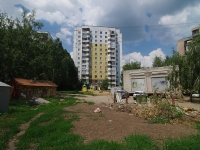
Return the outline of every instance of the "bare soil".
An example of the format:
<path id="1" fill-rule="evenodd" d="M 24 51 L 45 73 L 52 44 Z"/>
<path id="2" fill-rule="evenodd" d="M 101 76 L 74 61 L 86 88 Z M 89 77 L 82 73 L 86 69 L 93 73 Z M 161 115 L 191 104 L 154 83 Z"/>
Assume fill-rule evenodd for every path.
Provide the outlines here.
<path id="1" fill-rule="evenodd" d="M 124 137 L 133 134 L 144 134 L 149 136 L 159 143 L 163 141 L 163 139 L 170 138 L 176 138 L 190 135 L 199 133 L 198 131 L 190 126 L 179 124 L 150 124 L 145 120 L 138 117 L 133 114 L 131 114 L 124 112 L 119 112 L 115 110 L 110 107 L 110 103 L 112 103 L 112 99 L 109 93 L 105 92 L 102 93 L 96 92 L 97 96 L 89 96 L 81 98 L 82 99 L 95 102 L 95 105 L 89 105 L 86 103 L 81 103 L 75 106 L 64 108 L 68 111 L 74 111 L 78 113 L 80 120 L 73 123 L 74 125 L 73 132 L 80 135 L 84 137 L 86 143 L 93 140 L 102 139 L 110 141 L 116 141 L 120 142 L 124 140 Z M 95 108 L 100 108 L 103 113 L 94 113 Z M 133 101 L 131 96 L 129 98 L 129 103 Z"/>

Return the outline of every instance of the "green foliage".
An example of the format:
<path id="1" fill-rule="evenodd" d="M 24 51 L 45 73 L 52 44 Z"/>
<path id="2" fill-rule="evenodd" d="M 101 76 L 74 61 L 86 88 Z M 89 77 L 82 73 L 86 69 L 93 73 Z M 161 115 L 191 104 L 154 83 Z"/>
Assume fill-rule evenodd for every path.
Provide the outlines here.
<path id="1" fill-rule="evenodd" d="M 0 54 L 0 80 L 4 82 L 9 82 L 11 79 L 16 78 L 34 79 L 35 78 L 41 80 L 48 80 L 52 81 L 57 84 L 59 89 L 75 89 L 74 85 L 78 84 L 78 75 L 77 70 L 71 57 L 69 53 L 62 47 L 62 43 L 58 38 L 56 39 L 48 38 L 48 34 L 43 32 L 39 32 L 43 26 L 43 24 L 35 20 L 35 10 L 28 14 L 24 11 L 22 14 L 22 20 L 17 19 L 13 19 L 5 13 L 0 12 Z"/>
<path id="2" fill-rule="evenodd" d="M 107 90 L 109 85 L 109 81 L 106 77 L 105 81 L 104 79 L 100 85 L 100 88 L 103 90 Z"/>
<path id="3" fill-rule="evenodd" d="M 196 92 L 199 93 L 200 93 L 200 69 L 200 36 L 198 36 L 193 39 L 193 41 L 189 44 L 188 49 L 188 51 L 186 51 L 185 55 L 181 56 L 176 52 L 174 51 L 172 56 L 171 58 L 171 62 L 172 70 L 168 77 L 168 79 L 170 82 L 170 87 L 172 90 L 176 90 L 179 89 L 186 93 L 189 93 L 190 95 L 190 101 L 192 101 L 192 93 Z"/>
<path id="4" fill-rule="evenodd" d="M 121 81 L 120 85 L 123 86 L 123 71 L 128 70 L 132 70 L 141 69 L 141 63 L 136 61 L 137 62 L 133 62 L 127 63 L 122 67 L 121 77 Z"/>
<path id="5" fill-rule="evenodd" d="M 161 67 L 165 66 L 165 61 L 161 59 L 163 58 L 156 56 L 153 61 L 153 62 L 152 66 L 155 67 Z"/>
<path id="6" fill-rule="evenodd" d="M 153 142 L 151 138 L 149 136 L 143 135 L 132 135 L 125 137 L 125 149 L 130 150 L 128 149 L 137 150 L 157 150 L 158 148 Z"/>
<path id="7" fill-rule="evenodd" d="M 123 71 L 128 70 L 142 69 L 141 68 L 141 63 L 139 62 L 129 62 L 131 63 L 127 63 L 122 67 Z"/>
<path id="8" fill-rule="evenodd" d="M 200 135 L 200 134 L 196 134 L 198 135 L 192 135 L 188 137 L 183 137 L 176 139 L 168 139 L 165 143 L 162 148 L 164 150 L 191 150 L 189 149 L 194 150 L 198 150 L 200 146 L 200 141 L 199 143 Z"/>

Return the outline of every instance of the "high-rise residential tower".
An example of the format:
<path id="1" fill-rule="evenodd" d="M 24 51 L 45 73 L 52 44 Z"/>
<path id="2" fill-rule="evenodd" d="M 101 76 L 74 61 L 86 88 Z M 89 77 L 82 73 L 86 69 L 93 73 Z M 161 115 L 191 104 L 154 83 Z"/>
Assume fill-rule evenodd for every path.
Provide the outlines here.
<path id="1" fill-rule="evenodd" d="M 110 83 L 109 87 L 119 86 L 120 84 L 121 63 L 122 57 L 122 34 L 121 34 L 119 29 L 105 27 L 91 26 L 83 26 L 79 27 L 76 27 L 74 31 L 73 55 L 74 62 L 75 64 L 78 68 L 78 74 L 79 78 L 84 80 L 86 84 L 91 84 L 95 86 L 99 86 L 97 85 L 103 81 L 103 80 L 107 78 L 108 79 Z"/>

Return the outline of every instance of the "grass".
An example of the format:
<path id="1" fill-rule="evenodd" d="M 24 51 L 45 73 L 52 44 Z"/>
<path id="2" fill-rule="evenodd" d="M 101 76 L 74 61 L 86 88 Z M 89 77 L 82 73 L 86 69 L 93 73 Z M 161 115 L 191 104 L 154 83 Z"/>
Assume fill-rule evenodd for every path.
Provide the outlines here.
<path id="1" fill-rule="evenodd" d="M 200 134 L 184 137 L 177 139 L 168 139 L 162 146 L 158 146 L 151 138 L 145 135 L 132 135 L 126 136 L 122 142 L 109 141 L 101 140 L 96 140 L 91 142 L 87 144 L 84 144 L 84 139 L 79 135 L 72 133 L 73 124 L 71 123 L 74 121 L 78 121 L 79 119 L 76 112 L 71 111 L 67 111 L 63 108 L 70 106 L 76 105 L 78 103 L 76 98 L 66 98 L 60 102 L 60 98 L 53 97 L 47 99 L 52 103 L 38 106 L 29 106 L 27 103 L 28 100 L 11 100 L 9 107 L 9 113 L 0 113 L 0 150 L 6 150 L 8 145 L 9 140 L 13 138 L 16 134 L 20 132 L 19 126 L 24 123 L 29 121 L 39 113 L 43 113 L 40 117 L 31 122 L 29 127 L 24 134 L 18 137 L 18 141 L 15 146 L 17 150 L 29 149 L 50 150 L 48 149 L 63 150 L 67 149 L 74 150 L 113 150 L 117 149 L 118 150 L 159 150 L 172 150 L 174 149 L 179 150 L 190 149 L 194 150 L 199 149 L 200 145 Z M 195 127 L 200 130 L 200 124 Z M 98 117 L 105 117 L 101 113 Z"/>

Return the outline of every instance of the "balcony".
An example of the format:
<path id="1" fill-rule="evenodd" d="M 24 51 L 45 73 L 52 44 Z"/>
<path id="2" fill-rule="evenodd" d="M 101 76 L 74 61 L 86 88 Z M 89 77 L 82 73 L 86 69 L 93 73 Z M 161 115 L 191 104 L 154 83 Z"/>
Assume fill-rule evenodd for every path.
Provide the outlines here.
<path id="1" fill-rule="evenodd" d="M 89 52 L 90 49 L 88 48 L 83 48 L 82 51 L 87 52 Z"/>
<path id="2" fill-rule="evenodd" d="M 89 61 L 89 57 L 83 57 L 82 60 Z"/>
<path id="3" fill-rule="evenodd" d="M 89 39 L 85 40 L 82 39 L 82 42 L 90 42 L 90 40 Z"/>
<path id="4" fill-rule="evenodd" d="M 90 36 L 90 34 L 84 34 L 83 33 L 82 38 L 89 38 Z"/>
<path id="5" fill-rule="evenodd" d="M 89 56 L 89 53 L 82 53 L 82 56 Z"/>
<path id="6" fill-rule="evenodd" d="M 82 47 L 89 47 L 91 45 L 89 44 L 82 44 Z"/>
<path id="7" fill-rule="evenodd" d="M 83 30 L 82 33 L 85 34 L 89 34 L 91 32 L 89 31 Z"/>
<path id="8" fill-rule="evenodd" d="M 82 75 L 89 75 L 89 71 L 82 71 Z"/>

